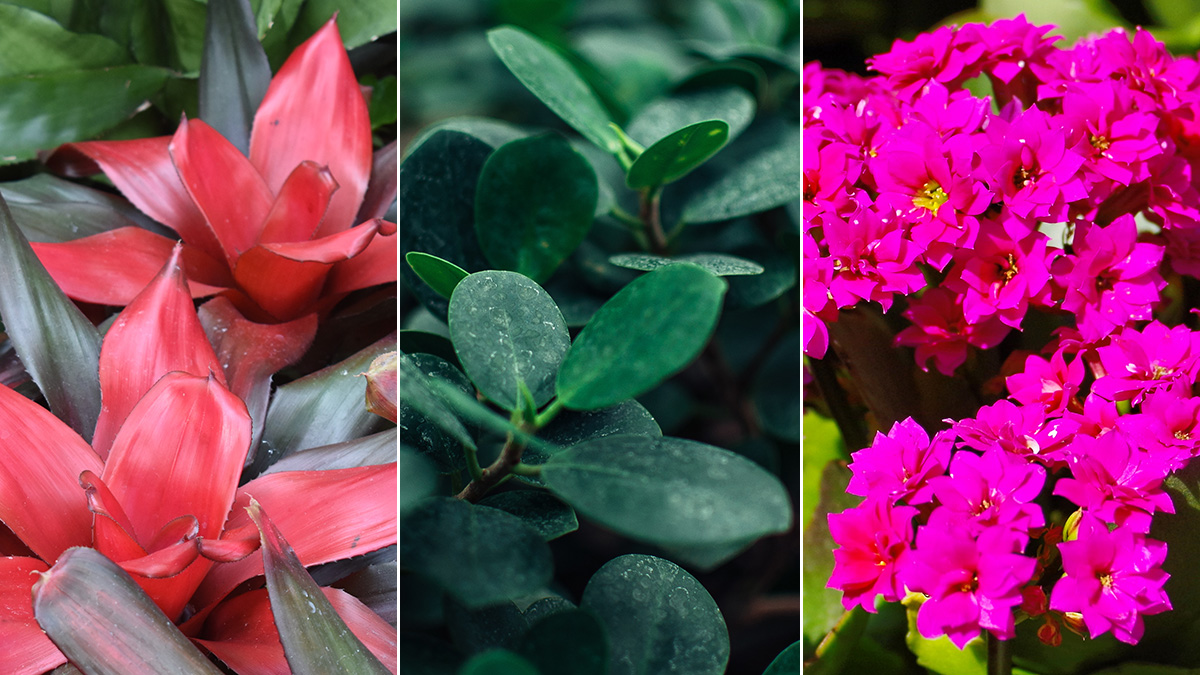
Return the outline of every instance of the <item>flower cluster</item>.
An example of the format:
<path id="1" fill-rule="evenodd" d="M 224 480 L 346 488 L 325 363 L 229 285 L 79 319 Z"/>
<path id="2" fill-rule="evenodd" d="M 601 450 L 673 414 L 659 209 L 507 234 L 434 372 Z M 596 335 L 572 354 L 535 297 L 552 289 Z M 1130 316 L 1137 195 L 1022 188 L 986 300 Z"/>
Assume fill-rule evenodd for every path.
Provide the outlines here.
<path id="1" fill-rule="evenodd" d="M 908 418 L 853 455 L 848 492 L 865 498 L 860 505 L 827 518 L 836 549 L 830 587 L 843 591 L 843 605 L 873 611 L 876 600 L 922 599 L 916 625 L 924 637 L 947 636 L 960 647 L 986 629 L 999 639 L 1011 639 L 1020 616 L 1040 616 L 1043 642 L 1058 643 L 1061 626 L 1134 644 L 1143 636 L 1143 617 L 1172 609 L 1164 588 L 1167 545 L 1148 536 L 1155 513 L 1175 511 L 1163 481 L 1200 453 L 1200 398 L 1192 394 L 1200 368 L 1200 332 L 1164 320 L 1169 281 L 1200 273 L 1200 182 L 1193 175 L 1200 135 L 1200 62 L 1171 55 L 1145 31 L 1114 31 L 1062 49 L 1048 31 L 1020 17 L 991 24 L 940 28 L 869 62 L 881 74 L 869 79 L 807 65 L 804 98 L 804 334 L 806 355 L 823 359 L 839 312 L 866 300 L 909 320 L 896 344 L 914 348 L 918 366 L 953 376 L 974 349 L 990 349 L 1027 324 L 1031 312 L 1051 315 L 1059 327 L 1041 353 L 1016 352 L 1006 365 L 1002 398 L 932 435 Z M 1048 521 L 1049 503 L 1066 499 L 1076 510 L 1066 522 Z M 976 97 L 965 86 L 991 86 L 992 97 Z"/>

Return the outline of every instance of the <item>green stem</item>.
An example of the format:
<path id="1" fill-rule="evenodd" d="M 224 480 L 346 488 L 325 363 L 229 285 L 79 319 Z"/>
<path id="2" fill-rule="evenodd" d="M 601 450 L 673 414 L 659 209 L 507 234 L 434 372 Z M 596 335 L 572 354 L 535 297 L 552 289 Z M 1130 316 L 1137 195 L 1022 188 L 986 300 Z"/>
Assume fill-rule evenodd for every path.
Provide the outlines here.
<path id="1" fill-rule="evenodd" d="M 518 463 L 512 467 L 512 474 L 530 477 L 535 477 L 540 475 L 542 469 L 541 466 L 535 465 L 530 465 L 522 463 Z"/>
<path id="2" fill-rule="evenodd" d="M 1012 675 L 1012 660 L 1011 641 L 999 639 L 990 632 L 985 631 L 987 647 L 987 675 Z"/>
<path id="3" fill-rule="evenodd" d="M 478 461 L 477 450 L 474 446 L 464 444 L 464 449 L 467 462 L 467 466 L 472 480 L 479 480 L 482 476 L 482 470 Z"/>
<path id="4" fill-rule="evenodd" d="M 661 185 L 644 189 L 641 193 L 639 204 L 639 215 L 645 229 L 645 233 L 650 245 L 650 252 L 659 255 L 666 256 L 669 251 L 669 244 L 662 228 L 660 209 Z"/>
<path id="5" fill-rule="evenodd" d="M 549 403 L 549 404 L 541 413 L 535 416 L 533 422 L 535 429 L 541 429 L 554 419 L 559 412 L 564 409 L 564 405 L 560 399 L 556 398 Z"/>

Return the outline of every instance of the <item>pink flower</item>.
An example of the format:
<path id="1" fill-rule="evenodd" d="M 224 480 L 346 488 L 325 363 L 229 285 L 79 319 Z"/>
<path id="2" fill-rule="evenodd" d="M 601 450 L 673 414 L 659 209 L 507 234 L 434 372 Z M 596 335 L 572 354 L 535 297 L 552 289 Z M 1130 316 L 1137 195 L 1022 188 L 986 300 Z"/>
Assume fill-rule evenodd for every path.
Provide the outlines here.
<path id="1" fill-rule="evenodd" d="M 920 34 L 910 43 L 898 40 L 894 42 L 890 52 L 868 59 L 868 66 L 888 77 L 887 83 L 901 98 L 910 99 L 916 96 L 924 86 L 932 82 L 939 82 L 952 89 L 958 89 L 963 82 L 978 73 L 984 46 L 973 40 L 971 35 L 960 35 L 955 27 L 943 26 L 929 33 Z"/>
<path id="2" fill-rule="evenodd" d="M 924 370 L 928 370 L 928 362 L 932 359 L 938 371 L 952 377 L 956 368 L 965 361 L 969 345 L 984 349 L 998 345 L 1011 330 L 996 317 L 988 317 L 976 324 L 969 323 L 963 316 L 963 298 L 939 286 L 928 290 L 918 298 L 912 298 L 903 315 L 915 324 L 904 329 L 896 336 L 896 344 L 903 346 L 915 347 L 915 361 Z"/>
<path id="3" fill-rule="evenodd" d="M 931 439 L 925 430 L 910 417 L 894 424 L 886 436 L 878 431 L 871 446 L 853 453 L 850 468 L 853 473 L 846 490 L 849 494 L 888 499 L 893 504 L 903 500 L 912 505 L 929 501 L 932 495 L 928 480 L 943 474 L 949 463 L 954 436 L 952 431 L 941 431 Z"/>
<path id="4" fill-rule="evenodd" d="M 1190 383 L 1179 383 L 1168 389 L 1161 389 L 1146 396 L 1140 407 L 1142 413 L 1122 415 L 1118 421 L 1119 427 L 1132 438 L 1136 438 L 1141 447 L 1168 464 L 1172 471 L 1180 469 L 1200 450 L 1200 397 L 1190 396 Z"/>
<path id="5" fill-rule="evenodd" d="M 1060 348 L 1054 352 L 1049 362 L 1035 355 L 1027 357 L 1024 371 L 1007 377 L 1005 381 L 1012 398 L 1026 405 L 1042 405 L 1048 415 L 1056 415 L 1066 411 L 1069 405 L 1078 393 L 1084 376 L 1084 366 L 1082 358 L 1076 358 L 1068 365 L 1065 361 L 1064 350 Z"/>
<path id="6" fill-rule="evenodd" d="M 897 601 L 904 597 L 904 587 L 897 575 L 908 559 L 913 538 L 913 519 L 917 512 L 916 508 L 905 506 L 892 506 L 887 499 L 869 499 L 859 505 L 843 512 L 827 515 L 832 540 L 840 547 L 833 551 L 835 565 L 826 587 L 843 590 L 842 604 L 848 610 L 858 605 L 869 612 L 875 613 L 874 603 L 876 595 L 882 595 L 885 601 Z"/>
<path id="7" fill-rule="evenodd" d="M 1139 532 L 1149 532 L 1152 514 L 1157 510 L 1174 513 L 1174 507 L 1169 495 L 1162 488 L 1162 482 L 1171 469 L 1169 463 L 1135 446 L 1125 434 L 1116 429 L 1096 438 L 1081 434 L 1076 435 L 1069 449 L 1069 464 L 1073 477 L 1060 479 L 1055 486 L 1054 494 L 1063 496 L 1106 522 L 1128 527 Z"/>
<path id="8" fill-rule="evenodd" d="M 955 453 L 949 468 L 949 475 L 930 479 L 929 483 L 942 509 L 961 520 L 973 534 L 979 534 L 986 529 L 1002 526 L 1027 535 L 1031 529 L 1045 526 L 1045 520 L 1040 506 L 1031 503 L 1039 494 L 1045 481 L 1045 470 L 1038 465 L 1003 450 L 994 449 L 979 455 L 964 451 Z"/>
<path id="9" fill-rule="evenodd" d="M 1106 346 L 1098 347 L 1097 353 L 1106 374 L 1093 384 L 1092 394 L 1112 400 L 1132 400 L 1136 405 L 1148 393 L 1160 388 L 1168 387 L 1177 382 L 1193 382 L 1200 367 L 1200 334 L 1194 332 L 1184 325 L 1169 328 L 1157 321 L 1149 323 L 1142 331 L 1127 327 Z"/>
<path id="10" fill-rule="evenodd" d="M 986 220 L 981 223 L 979 234 L 973 247 L 957 249 L 954 256 L 955 264 L 945 283 L 946 289 L 963 294 L 963 314 L 966 321 L 976 325 L 988 317 L 995 316 L 1007 326 L 1018 329 L 1031 301 L 1043 305 L 1049 303 L 1050 275 L 1048 266 L 1054 254 L 1047 252 L 1048 236 L 1036 231 L 1018 239 L 1011 236 L 997 222 Z"/>
<path id="11" fill-rule="evenodd" d="M 1059 458 L 1062 448 L 1074 434 L 1079 425 L 1071 420 L 1048 420 L 1046 411 L 1042 407 L 1034 405 L 1018 406 L 1003 398 L 992 405 L 981 407 L 974 418 L 967 418 L 954 423 L 954 430 L 962 440 L 959 447 L 966 446 L 985 453 L 996 450 L 1022 457 L 1024 461 L 1036 460 L 1044 462 Z"/>
<path id="12" fill-rule="evenodd" d="M 844 219 L 829 213 L 824 223 L 823 232 L 834 274 L 828 286 L 829 292 L 839 308 L 853 306 L 860 300 L 880 302 L 885 312 L 890 308 L 894 293 L 909 294 L 926 285 L 926 281 L 915 263 L 921 251 L 906 238 L 899 222 L 878 217 L 870 208 L 861 208 Z"/>

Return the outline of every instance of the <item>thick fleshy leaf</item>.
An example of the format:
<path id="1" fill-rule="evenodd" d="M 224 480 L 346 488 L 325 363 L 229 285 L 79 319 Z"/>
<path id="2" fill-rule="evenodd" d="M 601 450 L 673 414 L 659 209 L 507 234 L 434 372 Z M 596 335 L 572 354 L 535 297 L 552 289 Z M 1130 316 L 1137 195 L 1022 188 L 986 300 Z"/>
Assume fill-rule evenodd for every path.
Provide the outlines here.
<path id="1" fill-rule="evenodd" d="M 645 393 L 690 363 L 706 344 L 716 326 L 727 284 L 699 266 L 682 263 L 660 268 L 634 280 L 604 304 L 575 340 L 558 373 L 557 392 L 564 405 L 574 409 L 593 409 L 606 407 Z"/>
<path id="2" fill-rule="evenodd" d="M 304 161 L 296 167 L 281 187 L 261 232 L 258 243 L 262 244 L 307 241 L 313 237 L 328 207 L 331 196 L 338 187 L 328 169 L 310 161 Z"/>
<path id="3" fill-rule="evenodd" d="M 262 175 L 271 191 L 277 192 L 297 165 L 306 159 L 328 167 L 340 189 L 332 197 L 326 216 L 317 234 L 327 236 L 350 228 L 362 202 L 372 167 L 371 129 L 366 103 L 359 88 L 336 25 L 332 19 L 295 50 L 274 77 L 255 116 L 250 146 L 250 160 Z"/>
<path id="4" fill-rule="evenodd" d="M 119 501 L 111 492 L 100 477 L 91 471 L 83 471 L 79 479 L 80 486 L 85 490 L 89 510 L 94 514 L 92 546 L 117 563 L 147 555 L 146 549 L 135 539 L 133 527 Z"/>
<path id="5" fill-rule="evenodd" d="M 56 284 L 18 228 L 4 200 L 0 197 L 0 319 L 25 368 L 44 395 L 57 415 L 85 438 L 91 438 L 100 410 L 100 393 L 98 371 L 100 336 L 92 325 Z"/>
<path id="6" fill-rule="evenodd" d="M 387 423 L 366 410 L 362 403 L 365 397 L 366 381 L 357 375 L 366 370 L 370 363 L 380 355 L 396 349 L 395 336 L 389 335 L 345 360 L 277 388 L 267 413 L 261 446 L 253 466 L 260 472 L 274 462 L 298 451 L 352 440 L 380 430 Z"/>
<path id="7" fill-rule="evenodd" d="M 397 198 L 398 175 L 397 142 L 393 141 L 374 152 L 371 176 L 360 209 L 355 220 L 360 222 L 374 218 L 384 218 L 395 203 Z"/>
<path id="8" fill-rule="evenodd" d="M 443 498 L 429 500 L 405 515 L 404 535 L 400 543 L 400 561 L 403 568 L 433 580 L 469 608 L 480 608 L 504 602 L 531 593 L 549 581 L 552 575 L 552 558 L 549 548 L 539 533 L 519 518 L 499 510 L 475 506 L 462 500 Z M 456 534 L 453 538 L 445 535 L 451 532 Z"/>
<path id="9" fill-rule="evenodd" d="M 524 657 L 513 652 L 502 649 L 494 649 L 476 655 L 471 658 L 457 671 L 458 675 L 540 675 L 540 671 Z"/>
<path id="10" fill-rule="evenodd" d="M 135 226 L 170 232 L 136 210 L 124 198 L 43 173 L 25 179 L 0 184 L 0 195 L 7 201 L 19 228 L 31 242 L 61 242 L 97 234 L 119 228 Z"/>
<path id="11" fill-rule="evenodd" d="M 249 155 L 249 143 L 254 114 L 265 94 L 271 78 L 271 72 L 266 55 L 259 41 L 255 18 L 248 0 L 210 0 L 206 14 L 203 55 L 199 75 L 199 116 L 223 135 L 245 155 Z"/>
<path id="12" fill-rule="evenodd" d="M 60 243 L 36 243 L 32 245 L 39 258 L 66 294 L 80 301 L 119 306 L 128 305 L 157 274 L 169 258 L 176 242 L 138 227 L 126 227 L 84 238 Z M 183 262 L 189 281 L 189 289 L 193 297 L 212 295 L 232 285 L 232 277 L 222 263 L 185 244 L 183 251 Z"/>
<path id="13" fill-rule="evenodd" d="M 421 280 L 440 295 L 448 300 L 457 284 L 470 274 L 453 263 L 423 252 L 411 251 L 405 255 L 405 261 Z"/>
<path id="14" fill-rule="evenodd" d="M 52 149 L 59 144 L 97 136 L 130 117 L 153 96 L 161 90 L 168 78 L 167 70 L 148 66 L 128 65 L 108 68 L 66 71 L 36 75 L 19 75 L 0 78 L 0 127 L 6 130 L 0 141 L 0 164 L 34 158 L 38 151 Z"/>
<path id="15" fill-rule="evenodd" d="M 725 220 L 770 209 L 802 197 L 801 140 L 799 128 L 787 124 L 765 129 L 751 138 L 753 129 L 740 139 L 744 143 L 734 144 L 721 156 L 725 160 L 723 173 L 691 195 L 684 208 L 683 219 L 691 223 L 705 223 Z"/>
<path id="16" fill-rule="evenodd" d="M 334 264 L 331 272 L 327 278 L 324 293 L 326 297 L 338 295 L 365 288 L 382 284 L 395 283 L 397 279 L 397 268 L 398 235 L 394 234 L 384 235 L 382 227 L 380 233 L 375 236 L 361 253 L 350 259 Z M 394 228 L 394 224 L 384 222 Z"/>
<path id="17" fill-rule="evenodd" d="M 91 176 L 102 171 L 131 203 L 148 216 L 172 229 L 190 245 L 203 251 L 214 260 L 223 260 L 222 248 L 181 181 L 168 149 L 171 136 L 122 141 L 97 141 L 67 144 L 56 149 L 46 160 L 47 167 L 71 177 Z"/>
<path id="18" fill-rule="evenodd" d="M 248 159 L 218 132 L 201 120 L 185 120 L 181 121 L 169 147 L 169 151 L 185 187 L 220 242 L 226 260 L 232 269 L 240 255 L 256 244 L 273 202 L 273 193 Z M 231 192 L 237 195 L 237 199 L 231 199 Z"/>
<path id="19" fill-rule="evenodd" d="M 718 276 L 758 275 L 763 273 L 764 268 L 755 262 L 727 254 L 705 253 L 684 255 L 672 258 L 642 253 L 629 253 L 611 256 L 609 262 L 616 266 L 645 271 L 651 271 L 660 267 L 681 262 L 688 262 L 699 266 Z"/>
<path id="20" fill-rule="evenodd" d="M 554 382 L 560 363 L 570 347 L 570 337 L 561 313 L 550 297 L 537 283 L 520 273 L 494 270 L 472 274 L 456 285 L 449 307 L 448 316 L 451 338 L 460 361 L 474 384 L 486 397 L 507 410 L 520 406 L 519 383 L 524 383 L 538 408 L 544 405 L 554 396 Z"/>
<path id="21" fill-rule="evenodd" d="M 730 654 L 729 634 L 719 608 L 706 589 L 693 577 L 675 564 L 663 559 L 646 555 L 625 555 L 608 562 L 593 575 L 584 591 L 580 607 L 593 613 L 605 627 L 611 649 L 608 672 L 613 675 L 633 675 L 639 673 L 688 673 L 694 675 L 718 675 L 724 672 Z"/>
<path id="22" fill-rule="evenodd" d="M 396 544 L 397 537 L 397 465 L 392 463 L 385 465 L 331 470 L 282 472 L 258 477 L 241 488 L 225 528 L 233 530 L 251 523 L 244 510 L 251 496 L 276 515 L 274 521 L 307 567 L 360 555 Z M 242 582 L 263 573 L 262 559 L 257 555 L 242 560 L 213 567 L 194 597 L 196 607 L 205 607 L 222 598 Z"/>
<path id="23" fill-rule="evenodd" d="M 630 188 L 639 189 L 657 186 L 672 182 L 687 174 L 711 157 L 725 145 L 729 136 L 729 124 L 722 120 L 706 120 L 685 127 L 656 142 L 639 155 L 629 170 L 626 183 Z"/>
<path id="24" fill-rule="evenodd" d="M 679 94 L 653 102 L 638 112 L 630 122 L 626 130 L 629 136 L 644 145 L 649 146 L 677 130 L 704 120 L 719 119 L 729 123 L 729 140 L 736 138 L 755 116 L 755 98 L 739 87 L 721 87 Z"/>
<path id="25" fill-rule="evenodd" d="M 535 664 L 540 675 L 605 675 L 608 671 L 609 649 L 604 627 L 594 615 L 584 610 L 570 608 L 544 617 L 532 625 L 520 641 L 519 652 Z"/>
<path id="26" fill-rule="evenodd" d="M 246 458 L 247 464 L 254 460 L 262 432 L 270 395 L 272 375 L 281 369 L 299 360 L 307 350 L 315 336 L 318 324 L 317 315 L 311 314 L 287 323 L 261 324 L 249 320 L 225 297 L 217 297 L 203 304 L 198 311 L 199 319 L 223 367 L 230 390 L 245 402 L 253 422 L 252 447 Z"/>
<path id="27" fill-rule="evenodd" d="M 594 144 L 614 154 L 621 151 L 622 142 L 610 126 L 613 120 L 592 90 L 565 59 L 541 41 L 524 30 L 510 26 L 504 26 L 488 31 L 488 40 L 495 52 L 513 74 L 536 96 L 561 118 Z"/>
<path id="28" fill-rule="evenodd" d="M 505 492 L 491 495 L 480 501 L 479 505 L 498 509 L 519 517 L 539 532 L 545 540 L 549 541 L 574 531 L 578 529 L 578 522 L 573 508 L 551 495 L 541 490 L 512 490 Z"/>
<path id="29" fill-rule="evenodd" d="M 225 375 L 198 319 L 181 267 L 182 246 L 177 245 L 161 272 L 117 317 L 108 330 L 101 350 L 99 367 L 103 406 L 97 424 L 93 447 L 101 457 L 107 457 L 114 437 L 128 414 L 154 383 L 169 372 L 178 371 L 206 378 L 211 372 L 221 384 L 225 384 Z"/>
<path id="30" fill-rule="evenodd" d="M 216 675 L 220 672 L 174 625 L 124 571 L 93 548 L 71 548 L 33 586 L 33 607 L 38 623 L 68 658 L 87 673 L 106 675 L 160 675 L 164 673 L 202 673 Z"/>
<path id="31" fill-rule="evenodd" d="M 4 608 L 4 619 L 0 623 L 0 653 L 4 654 L 5 668 L 14 673 L 43 673 L 66 662 L 66 658 L 50 640 L 35 621 L 30 590 L 35 580 L 33 573 L 41 573 L 50 569 L 45 563 L 34 558 L 16 557 L 0 557 L 0 607 Z"/>
<path id="32" fill-rule="evenodd" d="M 453 641 L 464 653 L 477 653 L 496 648 L 513 648 L 517 640 L 528 628 L 528 624 L 521 611 L 513 602 L 509 601 L 481 608 L 469 609 L 449 596 L 445 596 L 443 603 L 444 622 Z"/>
<path id="33" fill-rule="evenodd" d="M 402 516 L 424 500 L 436 493 L 438 486 L 438 472 L 433 463 L 407 446 L 401 444 L 398 459 L 400 477 L 399 496 L 399 512 Z"/>
<path id="34" fill-rule="evenodd" d="M 121 65 L 129 62 L 129 55 L 120 45 L 102 36 L 73 33 L 42 13 L 7 3 L 0 6 L 0 77 L 46 73 Z"/>
<path id="35" fill-rule="evenodd" d="M 247 513 L 260 529 L 266 581 L 272 613 L 287 660 L 293 672 L 303 674 L 324 674 L 345 673 L 349 675 L 389 672 L 346 625 L 304 567 L 281 533 L 258 503 L 251 500 Z"/>
<path id="36" fill-rule="evenodd" d="M 561 136 L 548 134 L 513 141 L 496 150 L 488 159 L 479 178 L 475 203 L 475 230 L 482 248 L 489 261 L 496 267 L 521 273 L 540 283 L 545 282 L 555 270 L 582 242 L 591 226 L 598 193 L 596 175 L 588 161 Z"/>
<path id="37" fill-rule="evenodd" d="M 452 404 L 430 386 L 436 381 L 443 382 L 465 396 L 474 398 L 474 388 L 461 371 L 444 360 L 431 354 L 418 353 L 398 358 L 398 377 L 404 384 L 398 388 L 404 393 L 398 408 L 398 428 L 406 443 L 419 453 L 435 463 L 439 472 L 449 474 L 466 468 L 465 448 L 476 449 L 475 440 L 455 412 Z"/>
<path id="38" fill-rule="evenodd" d="M 802 649 L 801 642 L 797 640 L 781 652 L 768 666 L 762 675 L 790 675 L 800 671 L 801 665 Z"/>
<path id="39" fill-rule="evenodd" d="M 396 461 L 398 436 L 397 429 L 393 428 L 353 440 L 305 450 L 291 455 L 270 466 L 263 475 L 285 471 L 311 471 L 348 468 L 386 464 Z"/>
<path id="40" fill-rule="evenodd" d="M 199 521 L 199 536 L 215 539 L 220 535 L 233 499 L 251 437 L 250 421 L 244 404 L 211 376 L 202 377 L 173 372 L 160 379 L 130 413 L 116 437 L 102 477 L 128 515 L 138 542 L 149 542 L 164 524 L 178 516 L 191 515 Z M 169 579 L 139 582 L 169 616 L 175 619 L 212 563 L 201 558 L 180 574 Z"/>

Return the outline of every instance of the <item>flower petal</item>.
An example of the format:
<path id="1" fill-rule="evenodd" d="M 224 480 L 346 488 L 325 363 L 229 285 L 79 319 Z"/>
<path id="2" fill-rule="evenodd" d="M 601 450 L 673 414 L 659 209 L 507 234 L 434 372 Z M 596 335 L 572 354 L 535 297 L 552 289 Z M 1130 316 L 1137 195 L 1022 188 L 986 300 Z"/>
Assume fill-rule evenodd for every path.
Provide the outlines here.
<path id="1" fill-rule="evenodd" d="M 219 383 L 225 384 L 224 372 L 197 316 L 181 267 L 182 246 L 176 245 L 167 262 L 158 275 L 118 316 L 107 333 L 100 353 L 99 370 L 103 405 L 92 444 L 100 457 L 106 457 L 119 428 L 135 405 L 157 381 L 169 372 L 179 371 L 202 377 L 214 372 Z"/>
<path id="2" fill-rule="evenodd" d="M 272 520 L 293 548 L 303 564 L 308 566 L 363 554 L 397 543 L 396 501 L 397 487 L 397 466 L 395 462 L 385 465 L 322 471 L 284 472 L 260 476 L 239 489 L 236 502 L 226 529 L 241 527 L 251 522 L 244 509 L 252 495 L 268 511 L 279 515 Z M 221 599 L 243 581 L 264 573 L 261 556 L 251 556 L 238 562 L 221 565 L 213 569 L 193 598 L 196 607 L 204 607 Z"/>
<path id="3" fill-rule="evenodd" d="M 280 189 L 263 227 L 258 244 L 305 241 L 312 239 L 326 213 L 331 197 L 339 187 L 329 170 L 310 161 L 304 161 L 295 168 Z"/>
<path id="4" fill-rule="evenodd" d="M 137 227 L 126 227 L 68 242 L 31 244 L 39 259 L 68 296 L 81 301 L 107 305 L 126 306 L 153 279 L 169 258 L 176 242 Z M 184 265 L 190 278 L 189 289 L 193 297 L 212 295 L 231 285 L 232 280 L 226 267 L 199 250 L 185 244 L 183 252 Z"/>
<path id="5" fill-rule="evenodd" d="M 397 278 L 397 263 L 398 239 L 395 235 L 381 236 L 374 237 L 363 252 L 353 258 L 335 265 L 326 282 L 325 295 L 334 296 L 376 285 L 395 282 Z"/>
<path id="6" fill-rule="evenodd" d="M 71 177 L 89 176 L 102 171 L 130 202 L 152 218 L 174 230 L 186 241 L 216 259 L 220 259 L 222 250 L 215 234 L 210 228 L 181 181 L 168 150 L 171 136 L 122 141 L 97 141 L 65 144 L 54 151 L 45 162 L 53 170 Z"/>
<path id="7" fill-rule="evenodd" d="M 84 470 L 103 471 L 102 461 L 81 437 L 45 409 L 6 387 L 0 387 L 0 462 L 0 518 L 37 556 L 46 561 L 54 561 L 67 547 L 90 544 L 91 538 L 91 519 L 84 493 L 77 479 Z"/>
<path id="8" fill-rule="evenodd" d="M 178 516 L 191 515 L 197 519 L 201 538 L 217 539 L 222 532 L 250 441 L 250 422 L 244 404 L 211 375 L 206 378 L 180 373 L 170 373 L 157 382 L 132 410 L 117 435 L 102 478 L 126 510 L 138 541 L 151 541 L 163 525 Z M 183 573 L 155 584 L 139 583 L 170 618 L 175 619 L 212 563 L 199 558 Z"/>
<path id="9" fill-rule="evenodd" d="M 328 167 L 340 188 L 331 201 L 328 212 L 318 231 L 320 237 L 350 229 L 362 202 L 372 166 L 371 131 L 366 102 L 359 88 L 334 20 L 330 19 L 320 30 L 295 50 L 274 77 L 255 116 L 250 145 L 250 161 L 259 169 L 271 191 L 278 192 L 288 176 L 301 161 L 309 160 Z"/>
<path id="10" fill-rule="evenodd" d="M 0 607 L 4 607 L 4 616 L 0 623 L 0 654 L 4 655 L 4 672 L 34 675 L 48 671 L 66 662 L 66 658 L 44 633 L 34 618 L 32 603 L 31 587 L 37 578 L 33 572 L 45 573 L 49 568 L 45 563 L 34 558 L 10 557 L 0 559 Z"/>
<path id="11" fill-rule="evenodd" d="M 249 160 L 220 134 L 203 121 L 183 118 L 169 148 L 184 185 L 219 241 L 227 262 L 232 268 L 239 255 L 256 243 L 272 203 L 272 192 Z"/>

